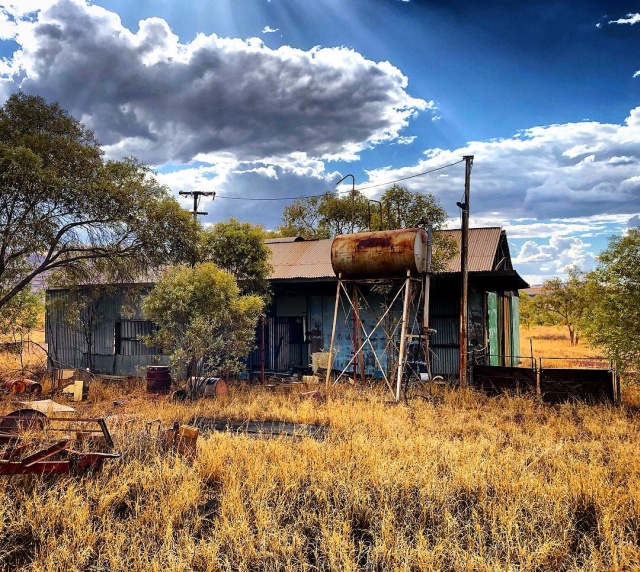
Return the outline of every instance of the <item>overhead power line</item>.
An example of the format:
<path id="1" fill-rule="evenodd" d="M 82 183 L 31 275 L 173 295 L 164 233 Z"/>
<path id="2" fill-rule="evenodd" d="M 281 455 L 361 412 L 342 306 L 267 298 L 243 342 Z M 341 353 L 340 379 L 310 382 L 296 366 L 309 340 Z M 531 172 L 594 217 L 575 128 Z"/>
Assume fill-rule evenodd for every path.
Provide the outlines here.
<path id="1" fill-rule="evenodd" d="M 320 194 L 303 196 L 281 197 L 253 197 L 233 196 L 216 194 L 216 199 L 219 199 L 253 201 L 275 201 L 296 200 L 312 198 L 321 198 L 325 193 Z M 454 166 L 465 161 L 465 159 L 461 159 L 461 160 L 435 168 L 413 175 L 381 183 L 360 187 L 355 190 L 360 191 L 378 187 L 390 185 L 407 180 L 422 176 Z M 351 193 L 355 191 L 352 188 L 351 190 L 337 191 L 337 193 Z"/>

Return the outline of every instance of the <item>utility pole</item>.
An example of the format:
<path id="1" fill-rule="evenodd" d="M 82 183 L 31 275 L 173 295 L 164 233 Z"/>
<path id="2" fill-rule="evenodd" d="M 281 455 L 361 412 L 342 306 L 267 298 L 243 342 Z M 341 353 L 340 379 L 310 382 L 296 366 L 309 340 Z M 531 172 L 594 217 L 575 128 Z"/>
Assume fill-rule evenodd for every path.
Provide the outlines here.
<path id="1" fill-rule="evenodd" d="M 467 386 L 468 350 L 468 255 L 469 221 L 470 185 L 470 179 L 474 156 L 463 156 L 466 164 L 465 171 L 465 190 L 464 203 L 456 203 L 462 212 L 461 247 L 461 283 L 460 322 L 459 348 L 460 356 L 459 366 L 460 374 L 460 385 L 463 387 Z"/>
<path id="2" fill-rule="evenodd" d="M 197 220 L 197 215 L 207 215 L 209 212 L 198 211 L 199 203 L 202 196 L 215 198 L 216 194 L 215 192 L 199 191 L 179 191 L 180 196 L 193 196 L 193 209 L 192 213 L 194 217 L 194 221 Z"/>

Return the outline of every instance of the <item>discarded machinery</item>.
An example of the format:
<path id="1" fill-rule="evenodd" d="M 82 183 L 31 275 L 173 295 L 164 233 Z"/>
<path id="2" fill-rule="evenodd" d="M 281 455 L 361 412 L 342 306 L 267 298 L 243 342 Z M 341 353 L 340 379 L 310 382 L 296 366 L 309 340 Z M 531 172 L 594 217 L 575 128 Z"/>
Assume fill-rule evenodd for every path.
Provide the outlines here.
<path id="1" fill-rule="evenodd" d="M 0 417 L 0 475 L 35 474 L 69 474 L 80 475 L 90 470 L 99 470 L 105 459 L 119 458 L 121 454 L 113 452 L 114 443 L 103 418 L 50 417 L 39 411 L 31 409 L 20 409 Z M 28 438 L 32 435 L 39 437 L 37 446 Z M 54 437 L 49 445 L 44 443 L 43 437 Z"/>
<path id="2" fill-rule="evenodd" d="M 26 393 L 34 395 L 40 395 L 42 392 L 42 384 L 27 378 L 20 378 L 1 382 L 0 383 L 0 391 L 15 394 L 19 394 Z"/>

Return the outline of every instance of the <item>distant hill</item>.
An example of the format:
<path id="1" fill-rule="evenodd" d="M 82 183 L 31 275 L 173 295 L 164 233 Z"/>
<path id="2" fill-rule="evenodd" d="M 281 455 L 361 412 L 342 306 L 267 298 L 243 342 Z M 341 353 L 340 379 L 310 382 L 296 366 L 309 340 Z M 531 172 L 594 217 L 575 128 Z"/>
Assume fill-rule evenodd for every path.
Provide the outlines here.
<path id="1" fill-rule="evenodd" d="M 541 293 L 543 286 L 541 285 L 535 285 L 528 288 L 520 290 L 520 292 L 526 293 L 528 296 L 532 298 L 536 296 Z"/>

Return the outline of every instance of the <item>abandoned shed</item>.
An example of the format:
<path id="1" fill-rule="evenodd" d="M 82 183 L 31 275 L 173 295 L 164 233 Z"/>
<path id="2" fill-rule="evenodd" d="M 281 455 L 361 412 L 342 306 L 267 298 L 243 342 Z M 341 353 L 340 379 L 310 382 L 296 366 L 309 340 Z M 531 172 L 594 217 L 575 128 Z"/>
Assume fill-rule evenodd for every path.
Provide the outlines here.
<path id="1" fill-rule="evenodd" d="M 333 317 L 337 279 L 331 264 L 332 239 L 312 240 L 289 238 L 266 241 L 272 252 L 273 273 L 270 281 L 274 292 L 274 303 L 265 325 L 265 368 L 277 371 L 309 366 L 312 354 L 329 348 Z M 513 268 L 505 232 L 497 227 L 471 229 L 469 239 L 469 338 L 472 348 L 485 348 L 492 363 L 499 364 L 514 361 L 519 352 L 519 335 L 518 290 L 528 286 Z M 430 339 L 432 374 L 457 376 L 459 367 L 460 254 L 448 262 L 445 272 L 432 276 L 429 310 L 430 326 L 437 332 Z M 346 325 L 336 333 L 339 350 L 334 363 L 335 369 L 341 369 L 351 357 L 353 342 L 350 328 Z M 250 365 L 257 369 L 261 358 L 259 349 L 251 355 Z M 448 234 L 460 245 L 460 230 L 442 231 Z M 375 365 L 371 360 L 367 374 L 375 374 Z M 376 295 L 372 293 L 368 305 L 376 305 Z"/>
<path id="2" fill-rule="evenodd" d="M 87 286 L 74 292 L 62 289 L 48 289 L 47 294 L 46 338 L 52 359 L 60 367 L 88 367 L 99 372 L 116 375 L 144 375 L 144 366 L 166 364 L 168 358 L 157 349 L 145 346 L 142 336 L 151 332 L 153 324 L 142 318 L 139 301 L 154 284 L 149 282 L 141 284 Z M 256 336 L 257 349 L 248 357 L 248 369 L 260 370 L 264 358 L 264 369 L 276 371 L 309 368 L 312 354 L 329 349 L 337 279 L 331 264 L 331 239 L 305 240 L 298 238 L 279 238 L 266 241 L 271 251 L 273 301 L 263 327 L 259 327 Z M 518 290 L 528 286 L 512 267 L 506 235 L 499 227 L 471 229 L 469 239 L 469 340 L 472 348 L 485 348 L 493 364 L 510 364 L 518 353 Z M 429 313 L 430 327 L 437 331 L 430 339 L 432 374 L 457 376 L 459 365 L 460 254 L 448 262 L 445 272 L 431 277 Z M 337 330 L 338 350 L 335 367 L 342 367 L 349 359 L 353 341 L 349 327 Z M 460 244 L 460 230 L 443 231 Z M 370 293 L 369 305 L 375 305 L 380 294 Z M 376 374 L 376 365 L 369 361 L 367 374 Z"/>

